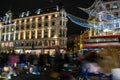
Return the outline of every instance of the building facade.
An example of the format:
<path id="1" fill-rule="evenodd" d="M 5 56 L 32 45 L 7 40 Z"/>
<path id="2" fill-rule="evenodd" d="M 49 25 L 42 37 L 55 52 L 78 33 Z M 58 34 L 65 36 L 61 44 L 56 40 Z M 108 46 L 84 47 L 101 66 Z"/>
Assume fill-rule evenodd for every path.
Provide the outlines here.
<path id="1" fill-rule="evenodd" d="M 108 1 L 104 1 L 103 3 L 107 10 L 112 14 L 117 17 L 120 17 L 120 7 L 119 3 L 120 5 L 120 0 L 106 0 Z"/>
<path id="2" fill-rule="evenodd" d="M 33 52 L 42 53 L 46 53 L 50 52 L 51 54 L 56 52 L 57 50 L 61 52 L 64 51 L 66 51 L 67 45 L 67 23 L 68 19 L 67 19 L 65 10 L 61 8 L 60 10 L 59 6 L 57 6 L 55 7 L 43 9 L 39 9 L 34 11 L 28 11 L 20 13 L 21 14 L 16 17 L 14 17 L 10 11 L 8 11 L 1 21 L 0 36 L 0 44 L 1 50 L 5 51 L 8 50 L 15 50 L 19 52 L 23 51 L 28 52 L 35 51 Z"/>

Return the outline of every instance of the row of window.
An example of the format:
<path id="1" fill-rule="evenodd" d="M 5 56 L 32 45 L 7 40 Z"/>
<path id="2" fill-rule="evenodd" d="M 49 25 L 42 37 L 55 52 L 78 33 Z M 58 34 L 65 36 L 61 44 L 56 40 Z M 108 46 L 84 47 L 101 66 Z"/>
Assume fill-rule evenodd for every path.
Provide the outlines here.
<path id="1" fill-rule="evenodd" d="M 33 41 L 19 42 L 15 42 L 15 47 L 29 46 L 35 47 L 36 46 L 43 46 L 41 45 L 46 46 L 53 46 L 58 45 L 58 42 L 57 44 L 55 40 L 44 40 L 43 42 L 41 41 Z M 59 46 L 60 45 L 66 45 L 66 41 L 64 40 L 59 40 Z"/>
<path id="2" fill-rule="evenodd" d="M 111 4 L 106 4 L 106 6 L 107 10 L 116 9 L 120 8 L 119 7 L 119 6 L 117 2 L 115 2 Z"/>
<path id="3" fill-rule="evenodd" d="M 12 27 L 7 26 L 4 28 L 2 28 L 2 33 L 5 33 L 5 31 L 8 32 L 12 32 L 16 30 L 16 31 L 20 30 L 24 30 L 27 29 L 27 30 L 32 28 L 33 29 L 37 27 L 35 26 L 39 26 L 36 28 L 41 28 L 43 24 L 44 28 L 45 27 L 49 26 L 49 23 L 51 26 L 55 26 L 57 24 L 53 21 L 52 20 L 51 24 L 49 22 L 39 23 L 37 24 L 33 23 L 30 25 L 31 24 L 21 25 L 16 25 L 16 27 L 14 26 L 10 26 Z M 66 22 L 64 21 L 65 22 L 61 21 L 60 21 L 60 25 L 62 26 L 66 26 Z"/>
<path id="4" fill-rule="evenodd" d="M 4 35 L 2 35 L 2 41 L 6 40 L 5 41 L 14 40 L 14 37 L 15 37 L 15 40 L 19 40 L 20 37 L 20 40 L 23 40 L 23 39 L 36 39 L 36 36 L 37 36 L 37 39 L 41 39 L 42 38 L 42 30 L 39 30 L 37 31 L 37 35 L 35 34 L 36 33 L 36 31 L 26 31 L 26 32 L 15 33 L 15 36 L 14 36 L 14 34 L 6 34 L 6 35 L 4 34 Z M 44 30 L 44 36 L 43 36 L 44 38 L 48 38 L 48 37 L 54 37 L 56 33 L 55 31 L 55 29 L 52 29 L 50 30 L 50 34 L 49 34 L 49 30 L 47 29 L 47 30 Z M 62 30 L 61 28 L 59 32 L 59 34 L 58 37 L 66 37 L 66 30 Z M 19 36 L 21 36 L 19 37 Z M 31 37 L 31 38 L 30 38 Z M 6 39 L 5 39 L 6 38 Z"/>
<path id="5" fill-rule="evenodd" d="M 24 19 L 17 20 L 16 23 L 17 24 L 26 22 L 27 23 L 32 22 L 30 21 L 35 22 L 37 19 L 38 21 L 38 22 L 43 20 L 44 18 L 44 20 L 53 19 L 57 17 L 65 17 L 66 19 L 66 13 L 64 12 L 57 14 L 52 14 L 38 17 L 27 18 L 26 20 L 26 18 Z"/>

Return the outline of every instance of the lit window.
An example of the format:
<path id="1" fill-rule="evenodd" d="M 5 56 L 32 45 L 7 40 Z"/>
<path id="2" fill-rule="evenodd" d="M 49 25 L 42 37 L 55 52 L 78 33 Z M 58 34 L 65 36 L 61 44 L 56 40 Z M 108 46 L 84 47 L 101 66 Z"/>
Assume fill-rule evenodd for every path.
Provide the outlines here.
<path id="1" fill-rule="evenodd" d="M 41 9 L 38 9 L 37 12 L 37 14 L 40 14 L 41 13 Z"/>
<path id="2" fill-rule="evenodd" d="M 30 11 L 27 11 L 26 16 L 29 16 L 30 15 Z"/>
<path id="3" fill-rule="evenodd" d="M 118 4 L 117 3 L 113 3 L 112 8 L 114 9 L 118 8 Z"/>

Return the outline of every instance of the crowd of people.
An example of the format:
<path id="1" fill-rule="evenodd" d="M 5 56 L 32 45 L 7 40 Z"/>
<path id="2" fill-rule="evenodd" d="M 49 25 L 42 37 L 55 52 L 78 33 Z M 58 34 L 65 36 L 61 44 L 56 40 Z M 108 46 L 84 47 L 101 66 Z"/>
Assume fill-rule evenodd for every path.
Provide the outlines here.
<path id="1" fill-rule="evenodd" d="M 9 53 L 1 52 L 0 53 L 0 74 L 1 74 L 5 71 L 4 69 L 5 67 L 9 68 L 7 72 L 8 74 L 16 76 L 17 75 L 22 73 L 23 75 L 23 73 L 27 74 L 31 73 L 29 74 L 40 74 L 40 72 L 45 71 L 55 71 L 60 72 L 66 69 L 66 70 L 71 71 L 72 71 L 71 66 L 79 67 L 79 70 L 84 70 L 83 67 L 88 67 L 88 65 L 85 65 L 83 66 L 84 63 L 88 63 L 88 61 L 94 63 L 96 58 L 96 54 L 97 53 L 93 52 L 89 54 L 77 53 L 55 53 L 54 55 L 50 55 L 49 51 L 47 54 L 42 54 L 42 53 L 38 55 L 33 52 L 29 53 L 21 52 L 23 53 L 18 53 L 14 51 L 13 51 Z"/>

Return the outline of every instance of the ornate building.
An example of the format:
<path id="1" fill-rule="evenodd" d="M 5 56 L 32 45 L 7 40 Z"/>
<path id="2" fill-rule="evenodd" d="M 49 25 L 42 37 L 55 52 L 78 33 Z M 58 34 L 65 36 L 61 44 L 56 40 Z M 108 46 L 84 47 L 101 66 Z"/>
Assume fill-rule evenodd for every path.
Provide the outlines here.
<path id="1" fill-rule="evenodd" d="M 33 51 L 39 53 L 46 53 L 49 51 L 51 54 L 56 52 L 56 50 L 57 50 L 61 51 L 59 52 L 66 51 L 67 45 L 67 23 L 68 19 L 67 19 L 65 10 L 64 9 L 59 7 L 60 6 L 55 6 L 57 7 L 53 7 L 44 9 L 40 9 L 33 11 L 29 11 L 23 12 L 16 16 L 11 14 L 13 13 L 10 11 L 7 12 L 5 16 L 1 18 L 0 33 L 0 46 L 1 50 L 5 51 L 8 50 L 13 50 L 13 49 L 19 52 L 22 51 L 29 52 Z"/>

